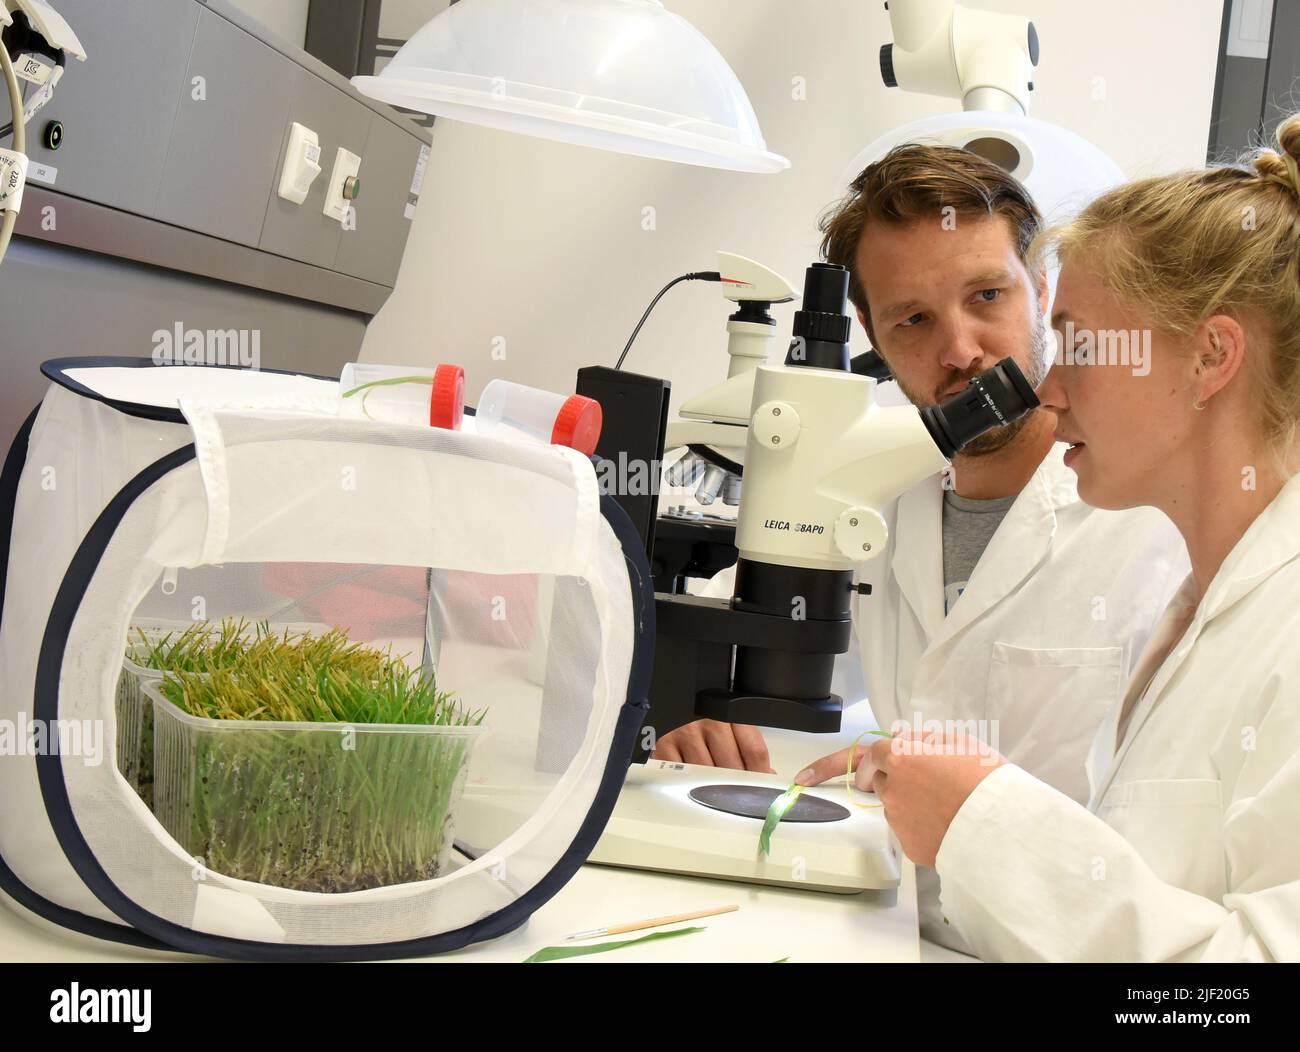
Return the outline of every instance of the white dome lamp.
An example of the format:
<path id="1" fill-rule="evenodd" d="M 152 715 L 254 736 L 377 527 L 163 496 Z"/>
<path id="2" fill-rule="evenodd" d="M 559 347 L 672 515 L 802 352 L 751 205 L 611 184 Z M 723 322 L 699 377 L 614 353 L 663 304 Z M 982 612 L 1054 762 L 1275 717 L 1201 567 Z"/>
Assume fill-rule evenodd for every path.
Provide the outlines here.
<path id="1" fill-rule="evenodd" d="M 997 163 L 1025 185 L 1049 223 L 1067 220 L 1092 198 L 1126 180 L 1122 171 L 1104 151 L 1071 131 L 1028 116 L 1034 71 L 1039 59 L 1039 38 L 1032 22 L 1028 18 L 969 10 L 949 0 L 890 0 L 890 17 L 895 41 L 882 47 L 880 57 L 882 77 L 888 87 L 961 100 L 964 111 L 922 119 L 889 131 L 858 152 L 838 185 L 841 192 L 864 168 L 897 145 L 910 142 L 927 142 L 967 149 Z"/>
<path id="2" fill-rule="evenodd" d="M 708 40 L 684 19 L 665 10 L 660 0 L 459 0 L 422 27 L 377 76 L 352 78 L 356 88 L 368 96 L 401 107 L 476 124 L 624 153 L 734 171 L 772 173 L 789 168 L 789 160 L 768 151 L 752 106 L 735 73 Z"/>
<path id="3" fill-rule="evenodd" d="M 967 149 L 997 162 L 1025 186 L 1049 225 L 1068 221 L 1094 198 L 1126 181 L 1123 171 L 1100 148 L 1070 130 L 1027 116 L 983 111 L 968 111 L 924 118 L 888 131 L 858 152 L 842 173 L 835 192 L 840 193 L 870 164 L 881 159 L 891 148 L 906 143 L 926 143 Z M 993 146 L 1000 150 L 1015 150 L 1016 163 L 1010 166 L 989 155 Z"/>

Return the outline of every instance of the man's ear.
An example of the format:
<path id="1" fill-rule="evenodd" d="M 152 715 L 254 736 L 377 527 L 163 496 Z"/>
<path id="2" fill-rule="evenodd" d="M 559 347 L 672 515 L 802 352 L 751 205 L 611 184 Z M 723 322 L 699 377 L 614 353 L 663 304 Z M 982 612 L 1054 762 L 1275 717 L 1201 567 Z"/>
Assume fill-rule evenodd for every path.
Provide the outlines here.
<path id="1" fill-rule="evenodd" d="M 1041 314 L 1046 318 L 1047 315 L 1050 297 L 1050 287 L 1046 270 L 1044 269 L 1038 272 L 1035 283 L 1039 298 Z"/>
<path id="2" fill-rule="evenodd" d="M 869 326 L 866 314 L 861 308 L 855 308 L 858 319 L 867 337 L 872 349 L 879 353 L 879 349 L 876 339 L 870 326 Z"/>

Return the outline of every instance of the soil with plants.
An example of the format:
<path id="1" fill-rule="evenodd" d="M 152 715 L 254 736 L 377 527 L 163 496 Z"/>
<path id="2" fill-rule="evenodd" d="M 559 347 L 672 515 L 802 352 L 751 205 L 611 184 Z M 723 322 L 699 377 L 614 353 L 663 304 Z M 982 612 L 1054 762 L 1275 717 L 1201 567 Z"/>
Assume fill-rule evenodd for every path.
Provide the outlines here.
<path id="1" fill-rule="evenodd" d="M 440 690 L 431 672 L 412 669 L 390 652 L 350 641 L 340 629 L 321 634 L 274 634 L 265 626 L 226 621 L 219 626 L 197 625 L 178 637 L 136 647 L 146 666 L 166 673 L 155 690 L 182 713 L 216 724 L 196 724 L 169 712 L 155 727 L 154 811 L 168 832 L 209 870 L 241 879 L 305 891 L 344 892 L 430 879 L 442 872 L 452 846 L 451 810 L 465 779 L 470 750 L 485 713 L 468 710 L 453 694 Z"/>

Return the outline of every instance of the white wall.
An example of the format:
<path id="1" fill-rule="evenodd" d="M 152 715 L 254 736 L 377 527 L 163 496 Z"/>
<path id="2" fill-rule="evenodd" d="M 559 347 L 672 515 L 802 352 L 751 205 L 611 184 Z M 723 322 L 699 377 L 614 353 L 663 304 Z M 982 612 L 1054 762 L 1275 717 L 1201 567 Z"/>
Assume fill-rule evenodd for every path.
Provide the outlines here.
<path id="1" fill-rule="evenodd" d="M 403 40 L 408 39 L 427 21 L 448 7 L 448 0 L 382 0 L 378 33 L 380 37 Z"/>
<path id="2" fill-rule="evenodd" d="M 230 0 L 234 5 L 260 22 L 278 36 L 300 48 L 304 47 L 308 12 L 309 0 Z"/>
<path id="3" fill-rule="evenodd" d="M 465 365 L 470 404 L 496 375 L 549 389 L 572 391 L 577 367 L 613 363 L 650 298 L 671 278 L 686 271 L 714 269 L 713 252 L 721 248 L 757 258 L 799 286 L 818 249 L 817 215 L 843 191 L 834 182 L 856 151 L 887 129 L 920 117 L 956 109 L 957 104 L 884 88 L 878 70 L 878 46 L 892 38 L 881 0 L 669 0 L 666 5 L 709 36 L 745 84 L 771 149 L 792 159 L 794 168 L 780 175 L 734 174 L 627 157 L 439 120 L 435 126 L 430 167 L 395 294 L 371 325 L 363 353 L 366 360 L 420 363 L 451 361 Z M 1221 0 L 970 0 L 973 6 L 1033 16 L 1043 41 L 1032 115 L 1067 126 L 1103 147 L 1133 176 L 1204 164 L 1222 9 Z M 673 289 L 655 310 L 628 359 L 626 368 L 672 380 L 674 405 L 725 377 L 725 304 L 714 285 L 686 284 Z M 777 308 L 781 349 L 789 336 L 792 307 Z M 656 208 L 657 229 L 642 230 L 643 207 Z M 791 98 L 794 77 L 806 78 L 806 101 Z M 491 356 L 496 337 L 505 338 L 505 361 Z"/>

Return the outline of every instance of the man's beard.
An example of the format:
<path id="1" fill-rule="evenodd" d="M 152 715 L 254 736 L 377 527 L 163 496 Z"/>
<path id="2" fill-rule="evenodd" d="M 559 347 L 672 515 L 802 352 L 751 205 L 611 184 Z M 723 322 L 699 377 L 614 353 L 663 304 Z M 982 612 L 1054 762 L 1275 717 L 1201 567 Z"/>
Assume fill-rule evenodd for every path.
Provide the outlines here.
<path id="1" fill-rule="evenodd" d="M 1030 412 L 1011 424 L 992 429 L 962 447 L 959 456 L 975 458 L 984 457 L 1000 452 L 1016 441 L 1035 414 Z M 1031 388 L 1036 390 L 1046 377 L 1048 367 L 1046 354 L 1047 338 L 1041 312 L 1036 310 L 1035 322 L 1032 329 L 1029 360 L 1024 371 L 1025 377 Z M 928 400 L 920 399 L 900 382 L 900 387 L 911 402 L 918 407 L 937 404 L 943 400 L 946 392 L 971 380 L 986 370 L 978 370 L 948 382 Z"/>

